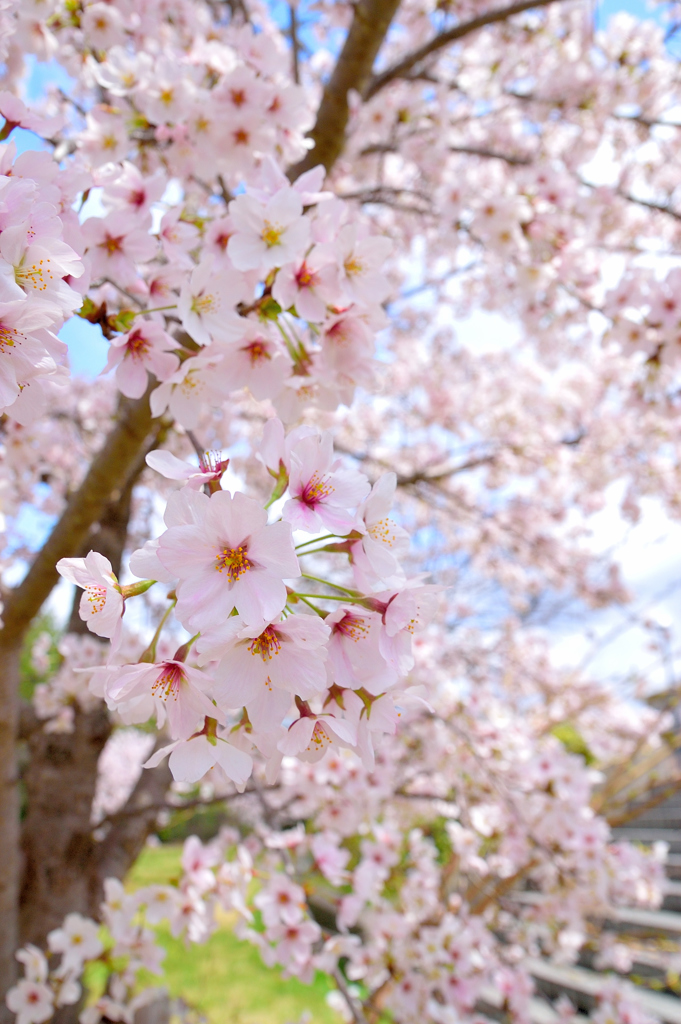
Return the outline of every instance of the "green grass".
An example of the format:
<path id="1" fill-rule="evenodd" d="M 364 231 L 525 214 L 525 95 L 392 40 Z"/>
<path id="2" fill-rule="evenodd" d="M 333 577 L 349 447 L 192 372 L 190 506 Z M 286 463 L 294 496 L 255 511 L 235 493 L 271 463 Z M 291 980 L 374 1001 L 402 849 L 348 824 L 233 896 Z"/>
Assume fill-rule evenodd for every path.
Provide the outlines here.
<path id="1" fill-rule="evenodd" d="M 340 1018 L 326 1004 L 325 997 L 331 986 L 325 976 L 319 974 L 311 985 L 305 985 L 295 979 L 282 980 L 279 968 L 269 969 L 262 963 L 258 950 L 248 943 L 236 939 L 229 926 L 225 924 L 205 944 L 186 947 L 183 939 L 174 939 L 166 927 L 157 928 L 158 939 L 167 952 L 164 962 L 165 975 L 164 979 L 147 978 L 152 985 L 164 984 L 172 996 L 179 996 L 191 1007 L 207 1017 L 210 1024 L 285 1024 L 298 1021 L 306 1011 L 312 1015 L 312 1024 L 339 1024 Z M 146 848 L 128 877 L 127 886 L 131 889 L 154 883 L 167 883 L 179 876 L 181 848 L 172 844 L 153 848 Z"/>

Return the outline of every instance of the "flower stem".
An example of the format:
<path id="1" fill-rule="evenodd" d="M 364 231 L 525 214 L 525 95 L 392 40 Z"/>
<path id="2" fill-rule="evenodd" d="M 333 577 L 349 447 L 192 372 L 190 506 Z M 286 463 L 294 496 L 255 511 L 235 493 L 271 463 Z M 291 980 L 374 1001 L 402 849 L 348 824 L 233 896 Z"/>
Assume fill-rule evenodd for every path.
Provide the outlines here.
<path id="1" fill-rule="evenodd" d="M 307 600 L 305 596 L 300 594 L 294 595 L 297 597 L 310 607 L 316 614 L 323 618 L 326 617 L 326 613 L 316 607 L 311 601 Z"/>
<path id="2" fill-rule="evenodd" d="M 143 309 L 135 313 L 136 316 L 151 313 L 169 310 L 178 309 L 177 304 L 174 304 L 161 307 L 157 307 L 149 309 Z"/>
<path id="3" fill-rule="evenodd" d="M 320 542 L 331 539 L 335 539 L 336 535 L 332 534 L 328 534 L 320 537 L 317 537 L 310 540 L 302 543 L 295 546 L 295 550 L 297 551 L 304 547 Z"/>
<path id="4" fill-rule="evenodd" d="M 143 653 L 139 660 L 141 662 L 154 663 L 156 658 L 156 648 L 162 630 L 166 622 L 176 603 L 176 598 L 174 598 L 164 614 L 158 625 L 152 640 L 147 648 Z"/>
<path id="5" fill-rule="evenodd" d="M 314 581 L 326 586 L 329 586 L 344 593 L 354 597 L 359 596 L 358 592 L 335 584 L 331 582 L 306 573 L 302 573 L 301 576 L 306 579 Z"/>

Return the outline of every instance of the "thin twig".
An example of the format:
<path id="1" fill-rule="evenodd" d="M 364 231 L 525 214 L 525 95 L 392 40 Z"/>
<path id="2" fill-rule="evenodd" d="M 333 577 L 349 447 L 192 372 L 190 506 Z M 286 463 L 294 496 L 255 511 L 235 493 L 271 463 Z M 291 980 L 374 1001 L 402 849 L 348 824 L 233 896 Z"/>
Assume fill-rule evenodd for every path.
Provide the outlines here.
<path id="1" fill-rule="evenodd" d="M 398 78 L 402 78 L 433 54 L 452 43 L 485 27 L 508 19 L 526 11 L 546 6 L 559 0 L 518 0 L 515 3 L 486 12 L 466 22 L 460 23 L 450 29 L 440 33 L 425 44 L 372 79 L 363 93 L 363 98 L 366 103 L 389 83 Z"/>
<path id="2" fill-rule="evenodd" d="M 340 969 L 336 968 L 332 973 L 335 982 L 347 1005 L 355 1024 L 368 1024 L 362 1008 L 358 1001 L 354 998 L 349 989 L 345 979 Z"/>
<path id="3" fill-rule="evenodd" d="M 300 46 L 297 29 L 297 16 L 294 2 L 289 4 L 290 18 L 290 25 L 289 32 L 292 51 L 293 77 L 296 84 L 300 84 L 300 75 L 299 60 Z"/>

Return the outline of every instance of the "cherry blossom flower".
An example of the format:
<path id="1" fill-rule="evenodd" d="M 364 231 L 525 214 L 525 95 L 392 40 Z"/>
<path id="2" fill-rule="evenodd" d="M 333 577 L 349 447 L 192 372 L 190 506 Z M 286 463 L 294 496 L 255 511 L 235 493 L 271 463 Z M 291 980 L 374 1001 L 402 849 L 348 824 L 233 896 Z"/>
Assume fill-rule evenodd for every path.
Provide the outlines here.
<path id="1" fill-rule="evenodd" d="M 70 913 L 65 917 L 62 927 L 49 932 L 47 939 L 49 948 L 52 953 L 58 953 L 62 955 L 61 968 L 67 970 L 71 968 L 80 968 L 85 960 L 97 957 L 103 950 L 103 946 L 99 938 L 97 925 L 91 920 L 77 913 Z"/>
<path id="2" fill-rule="evenodd" d="M 149 233 L 148 226 L 141 222 L 136 214 L 114 210 L 104 218 L 92 217 L 84 222 L 82 229 L 88 248 L 88 256 L 91 272 L 94 278 L 103 277 L 111 277 L 123 285 L 135 285 L 137 278 L 137 264 L 147 262 L 155 256 L 157 249 L 157 240 Z"/>
<path id="3" fill-rule="evenodd" d="M 237 269 L 242 270 L 256 269 L 261 273 L 265 274 L 275 267 L 297 260 L 303 253 L 309 234 L 309 222 L 302 215 L 302 201 L 300 195 L 292 188 L 279 190 L 266 204 L 261 204 L 252 195 L 240 195 L 230 204 L 229 211 L 236 231 L 228 241 L 227 251 Z"/>
<path id="4" fill-rule="evenodd" d="M 237 341 L 220 349 L 225 355 L 217 370 L 221 383 L 227 392 L 247 386 L 254 398 L 260 400 L 276 397 L 283 387 L 284 379 L 290 370 L 290 360 L 279 339 L 274 338 L 271 331 L 266 325 L 240 318 L 240 323 L 234 323 L 233 339 L 240 335 Z"/>
<path id="5" fill-rule="evenodd" d="M 430 584 L 423 585 L 420 579 L 414 578 L 396 590 L 380 592 L 372 599 L 372 603 L 381 613 L 381 625 L 379 643 L 379 649 L 383 657 L 400 675 L 404 675 L 413 668 L 412 637 L 414 633 L 425 629 L 435 614 L 438 596 L 442 593 L 442 586 Z"/>
<path id="6" fill-rule="evenodd" d="M 353 568 L 361 573 L 362 585 L 369 576 L 373 576 L 379 581 L 402 575 L 400 560 L 407 553 L 409 546 L 409 536 L 405 530 L 388 517 L 394 498 L 397 481 L 396 475 L 390 472 L 382 475 L 372 488 L 371 492 L 358 511 L 358 515 L 363 520 L 366 531 L 361 540 L 352 545 Z"/>
<path id="7" fill-rule="evenodd" d="M 7 1005 L 11 1012 L 17 1014 L 17 1024 L 42 1024 L 54 1014 L 54 997 L 50 988 L 43 983 L 27 979 L 23 979 L 8 991 L 6 998 Z"/>
<path id="8" fill-rule="evenodd" d="M 104 373 L 116 367 L 116 382 L 122 393 L 130 398 L 140 398 L 145 392 L 148 381 L 148 373 L 152 374 L 160 381 L 167 380 L 180 366 L 179 358 L 170 350 L 177 348 L 177 343 L 157 324 L 147 321 L 142 321 L 135 324 L 130 332 L 112 338 Z"/>
<path id="9" fill-rule="evenodd" d="M 200 490 L 204 484 L 219 483 L 228 465 L 229 459 L 220 458 L 219 453 L 207 452 L 200 458 L 198 467 L 188 462 L 184 462 L 171 453 L 165 450 L 158 449 L 148 453 L 145 459 L 148 466 L 168 479 L 185 481 L 187 486 L 194 490 Z"/>
<path id="10" fill-rule="evenodd" d="M 272 292 L 273 296 L 285 311 L 293 306 L 299 316 L 314 322 L 322 322 L 326 318 L 328 306 L 336 300 L 339 292 L 337 264 L 330 261 L 328 252 L 320 251 L 319 247 L 313 247 L 301 262 L 285 264 L 277 274 Z"/>
<path id="11" fill-rule="evenodd" d="M 170 527 L 159 539 L 158 557 L 162 564 L 179 578 L 177 612 L 180 619 L 191 627 L 203 630 L 219 625 L 236 608 L 247 626 L 253 626 L 272 621 L 283 609 L 286 599 L 286 588 L 282 580 L 297 577 L 300 573 L 288 523 L 267 524 L 267 514 L 257 502 L 240 493 L 233 495 L 222 491 L 211 495 L 209 503 L 199 510 L 200 520 L 194 525 Z"/>
<path id="12" fill-rule="evenodd" d="M 197 643 L 202 663 L 219 658 L 210 675 L 216 680 L 215 696 L 220 706 L 227 708 L 247 707 L 250 720 L 256 729 L 267 732 L 277 728 L 291 705 L 293 694 L 307 698 L 323 691 L 326 685 L 325 645 L 330 632 L 327 626 L 317 618 L 309 615 L 290 615 L 283 621 L 270 623 L 263 629 L 245 626 L 238 615 L 217 629 L 212 630 Z"/>
<path id="13" fill-rule="evenodd" d="M 331 745 L 354 746 L 356 742 L 356 730 L 349 721 L 345 721 L 330 714 L 315 715 L 307 713 L 290 725 L 285 736 L 278 742 L 278 749 L 286 755 L 295 755 L 303 761 L 316 762 L 322 758 Z"/>
<path id="14" fill-rule="evenodd" d="M 121 634 L 124 603 L 120 587 L 108 559 L 96 551 L 92 551 L 84 558 L 62 558 L 57 564 L 57 570 L 65 579 L 84 589 L 79 608 L 80 617 L 85 621 L 89 630 L 102 637 L 109 637 L 114 648 L 119 644 Z"/>
<path id="15" fill-rule="evenodd" d="M 352 511 L 366 497 L 370 485 L 365 476 L 353 470 L 343 468 L 341 461 L 333 458 L 333 439 L 329 432 L 322 435 L 310 435 L 297 440 L 291 451 L 291 463 L 289 483 L 289 492 L 291 496 L 284 506 L 282 517 L 294 527 L 314 533 L 326 528 L 340 534 L 347 534 L 358 526 L 357 517 Z"/>
<path id="16" fill-rule="evenodd" d="M 341 606 L 324 620 L 332 631 L 329 643 L 329 667 L 334 682 L 343 689 L 356 689 L 365 687 L 370 694 L 380 694 L 394 684 L 397 677 L 395 671 L 387 662 L 379 646 L 381 623 L 380 617 L 374 612 Z"/>
<path id="17" fill-rule="evenodd" d="M 389 238 L 374 236 L 359 239 L 356 225 L 347 225 L 342 228 L 334 245 L 328 247 L 320 246 L 321 252 L 334 257 L 338 264 L 341 284 L 349 300 L 370 303 L 380 303 L 388 294 L 389 284 L 381 272 L 382 266 L 393 248 L 392 243 Z"/>
<path id="18" fill-rule="evenodd" d="M 305 895 L 304 890 L 290 879 L 279 874 L 274 874 L 254 898 L 254 905 L 261 911 L 264 924 L 268 927 L 281 923 L 286 924 L 294 924 L 301 921 L 307 916 Z"/>
<path id="19" fill-rule="evenodd" d="M 212 257 L 206 257 L 193 271 L 189 280 L 182 288 L 178 304 L 178 308 L 184 328 L 196 342 L 202 345 L 209 345 L 213 339 L 228 342 L 238 340 L 240 329 L 240 321 L 234 309 L 237 302 L 244 297 L 244 283 L 241 275 L 217 273 Z"/>
<path id="20" fill-rule="evenodd" d="M 202 672 L 179 661 L 170 660 L 155 664 L 143 663 L 118 667 L 110 671 L 103 688 L 105 697 L 112 708 L 133 698 L 150 694 L 154 701 L 159 728 L 167 718 L 172 738 L 187 739 L 195 733 L 206 716 L 221 719 L 220 712 L 205 693 L 210 682 Z"/>
<path id="21" fill-rule="evenodd" d="M 205 774 L 217 765 L 241 790 L 250 776 L 252 769 L 252 758 L 222 737 L 200 735 L 186 740 L 179 740 L 157 751 L 145 763 L 144 767 L 151 768 L 156 767 L 164 757 L 169 755 L 169 766 L 174 779 L 179 782 L 195 783 L 201 780 Z"/>
<path id="22" fill-rule="evenodd" d="M 157 387 L 151 394 L 150 403 L 153 416 L 159 417 L 168 409 L 173 417 L 185 428 L 192 429 L 197 425 L 202 409 L 203 403 L 218 406 L 222 403 L 224 392 L 215 371 L 224 355 L 218 353 L 212 355 L 213 345 L 205 356 L 189 357 L 180 365 L 179 369 Z"/>

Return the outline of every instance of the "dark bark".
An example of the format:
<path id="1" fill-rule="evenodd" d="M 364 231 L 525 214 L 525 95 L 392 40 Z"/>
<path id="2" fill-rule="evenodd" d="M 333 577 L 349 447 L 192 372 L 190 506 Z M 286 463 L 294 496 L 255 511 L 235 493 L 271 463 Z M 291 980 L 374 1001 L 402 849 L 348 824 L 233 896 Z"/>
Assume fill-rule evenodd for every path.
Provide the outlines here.
<path id="1" fill-rule="evenodd" d="M 351 88 L 362 94 L 371 77 L 373 64 L 399 6 L 401 0 L 359 0 L 354 9 L 353 19 L 347 37 L 333 73 L 324 91 L 314 127 L 309 134 L 315 145 L 299 163 L 289 170 L 289 179 L 294 180 L 306 171 L 322 163 L 329 173 L 345 146 L 345 133 L 349 117 L 348 92 Z"/>
<path id="2" fill-rule="evenodd" d="M 23 870 L 20 907 L 20 940 L 44 947 L 47 933 L 60 925 L 67 913 L 76 912 L 96 917 L 101 896 L 97 871 L 98 846 L 93 837 L 90 818 L 97 777 L 97 761 L 112 729 L 106 707 L 102 705 L 88 714 L 76 713 L 74 730 L 70 733 L 46 733 L 43 729 L 33 732 L 29 740 L 30 759 L 25 776 L 27 809 L 22 831 Z"/>
<path id="3" fill-rule="evenodd" d="M 18 905 L 20 864 L 19 797 L 15 740 L 19 722 L 19 643 L 7 644 L 0 651 L 0 1020 L 1 1024 L 14 1019 L 4 1004 L 4 994 L 15 982 L 18 966 L 14 956 L 18 943 L 18 922 L 16 910 Z"/>
<path id="4" fill-rule="evenodd" d="M 472 34 L 489 25 L 505 21 L 518 14 L 533 9 L 547 6 L 561 0 L 517 0 L 508 6 L 493 8 L 468 21 L 459 23 L 436 35 L 427 43 L 408 54 L 389 68 L 373 77 L 362 91 L 364 102 L 368 101 L 389 83 L 397 79 L 413 76 L 423 67 L 428 58 L 455 42 Z"/>

